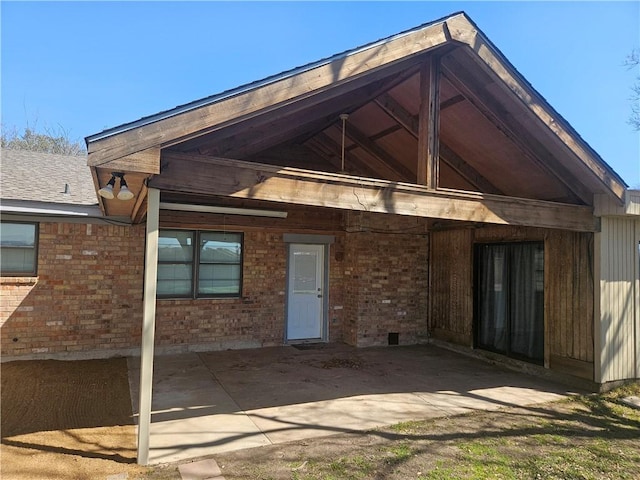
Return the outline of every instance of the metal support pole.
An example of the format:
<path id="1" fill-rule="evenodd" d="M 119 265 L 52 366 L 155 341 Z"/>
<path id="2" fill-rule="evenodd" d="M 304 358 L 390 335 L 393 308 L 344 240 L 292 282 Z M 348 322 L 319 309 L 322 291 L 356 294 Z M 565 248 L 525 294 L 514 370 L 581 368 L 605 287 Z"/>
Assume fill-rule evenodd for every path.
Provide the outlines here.
<path id="1" fill-rule="evenodd" d="M 149 449 L 151 414 L 154 350 L 157 272 L 158 254 L 159 220 L 159 210 L 160 190 L 149 188 L 148 195 L 146 230 L 145 271 L 144 276 L 143 313 L 141 348 L 140 386 L 138 430 L 138 447 L 137 460 L 139 465 L 147 465 L 149 458 Z"/>

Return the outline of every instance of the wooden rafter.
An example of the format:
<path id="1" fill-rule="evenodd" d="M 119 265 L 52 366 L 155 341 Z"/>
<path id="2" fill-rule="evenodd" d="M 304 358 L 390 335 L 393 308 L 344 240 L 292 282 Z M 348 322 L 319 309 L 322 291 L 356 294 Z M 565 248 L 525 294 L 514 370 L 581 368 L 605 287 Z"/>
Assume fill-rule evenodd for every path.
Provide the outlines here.
<path id="1" fill-rule="evenodd" d="M 442 111 L 451 107 L 466 100 L 464 96 L 459 94 L 458 94 L 440 103 L 440 109 L 441 113 Z"/>
<path id="2" fill-rule="evenodd" d="M 417 135 L 419 125 L 418 118 L 409 112 L 389 94 L 387 93 L 376 99 L 375 103 L 384 110 L 387 114 L 401 125 L 416 138 L 419 136 Z"/>
<path id="3" fill-rule="evenodd" d="M 311 149 L 335 166 L 337 170 L 341 170 L 341 146 L 324 133 L 320 133 L 314 137 L 309 139 L 305 142 L 305 146 Z M 362 161 L 356 156 L 351 154 L 349 149 L 345 149 L 345 164 L 348 166 L 353 166 L 357 171 L 369 176 L 376 176 L 377 172 L 369 165 Z"/>
<path id="4" fill-rule="evenodd" d="M 397 162 L 395 158 L 374 142 L 366 135 L 353 125 L 348 125 L 346 132 L 346 136 L 354 142 L 363 150 L 373 157 L 378 165 L 392 174 L 387 177 L 392 178 L 397 180 L 404 181 L 414 178 L 414 174 L 403 165 Z"/>
<path id="5" fill-rule="evenodd" d="M 239 158 L 245 158 L 261 151 L 280 144 L 285 141 L 305 135 L 310 131 L 315 133 L 323 130 L 334 124 L 340 113 L 349 112 L 370 101 L 378 95 L 404 80 L 415 72 L 415 67 L 366 85 L 356 90 L 350 90 L 338 96 L 335 92 L 327 92 L 307 101 L 293 104 L 284 107 L 275 118 L 269 115 L 261 115 L 186 143 L 186 149 L 178 146 L 177 150 L 186 151 L 197 149 L 202 154 Z"/>
<path id="6" fill-rule="evenodd" d="M 543 201 L 467 192 L 434 190 L 424 186 L 377 180 L 365 179 L 338 174 L 323 173 L 298 169 L 187 154 L 170 153 L 163 157 L 164 171 L 150 180 L 148 187 L 170 192 L 209 195 L 353 210 L 486 223 L 523 225 L 581 231 L 595 231 L 597 226 L 591 208 Z M 218 175 L 223 170 L 226 175 Z"/>
<path id="7" fill-rule="evenodd" d="M 466 180 L 485 193 L 504 194 L 474 168 L 466 162 L 447 145 L 440 140 L 439 147 L 440 159 L 445 162 Z M 409 133 L 417 139 L 418 137 L 418 118 L 412 115 L 390 95 L 386 94 L 376 99 L 376 104 L 384 110 L 388 115 L 399 123 Z M 464 100 L 463 95 L 458 95 L 449 100 L 456 100 L 454 101 L 447 101 L 447 108 Z"/>
<path id="8" fill-rule="evenodd" d="M 504 193 L 496 187 L 483 176 L 478 171 L 472 167 L 450 148 L 442 142 L 440 142 L 439 154 L 441 159 L 447 163 L 452 168 L 465 179 L 485 193 L 504 195 Z"/>
<path id="9" fill-rule="evenodd" d="M 145 218 L 147 209 L 148 199 L 147 200 L 148 189 L 145 182 L 142 186 L 137 198 L 133 209 L 130 217 L 132 221 L 132 223 L 136 224 L 141 222 Z"/>
<path id="10" fill-rule="evenodd" d="M 526 81 L 502 56 L 475 26 L 465 14 L 449 17 L 446 22 L 448 34 L 453 41 L 460 42 L 469 46 L 473 63 L 492 75 L 498 77 L 500 81 L 496 83 L 499 89 L 518 98 L 540 121 L 547 129 L 548 138 L 552 141 L 562 145 L 564 149 L 572 154 L 577 161 L 574 165 L 580 165 L 582 171 L 587 172 L 598 179 L 601 185 L 621 201 L 624 197 L 625 185 L 623 180 L 600 160 L 598 156 L 577 134 L 565 120 L 560 117 L 534 89 L 528 87 Z M 589 203 L 593 201 L 590 194 Z M 558 169 L 558 163 L 553 167 Z"/>
<path id="11" fill-rule="evenodd" d="M 584 186 L 575 181 L 575 177 L 552 156 L 540 142 L 536 140 L 530 132 L 520 126 L 518 122 L 512 117 L 508 120 L 502 117 L 507 114 L 504 108 L 491 94 L 486 88 L 478 85 L 477 78 L 467 70 L 451 56 L 447 56 L 447 60 L 443 65 L 443 74 L 452 85 L 465 96 L 471 105 L 490 122 L 504 135 L 521 150 L 526 157 L 544 171 L 560 181 L 576 198 L 587 204 L 592 204 L 592 194 Z M 501 116 L 496 112 L 502 112 Z"/>
<path id="12" fill-rule="evenodd" d="M 337 59 L 333 62 L 323 63 L 293 75 L 288 75 L 256 87 L 242 94 L 232 95 L 211 103 L 148 123 L 139 127 L 89 141 L 88 150 L 97 165 L 152 147 L 172 145 L 201 134 L 208 129 L 226 126 L 265 112 L 281 108 L 286 105 L 305 99 L 331 87 L 336 90 L 338 86 L 353 83 L 361 87 L 363 82 L 368 83 L 402 71 L 407 67 L 405 62 L 447 42 L 445 22 L 440 22 L 385 42 L 379 43 Z"/>

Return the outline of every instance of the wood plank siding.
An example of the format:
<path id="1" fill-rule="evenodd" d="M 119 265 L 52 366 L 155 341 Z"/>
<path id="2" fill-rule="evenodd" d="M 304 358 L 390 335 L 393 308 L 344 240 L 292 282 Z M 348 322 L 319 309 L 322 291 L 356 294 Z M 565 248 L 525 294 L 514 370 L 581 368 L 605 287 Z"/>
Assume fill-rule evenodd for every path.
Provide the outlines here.
<path id="1" fill-rule="evenodd" d="M 545 366 L 555 370 L 593 380 L 594 343 L 593 328 L 594 277 L 593 272 L 593 234 L 536 228 L 505 226 L 490 226 L 477 229 L 463 229 L 436 231 L 431 234 L 431 261 L 430 282 L 432 290 L 431 315 L 431 334 L 437 339 L 469 346 L 473 345 L 473 293 L 474 289 L 473 266 L 473 248 L 475 243 L 545 241 Z"/>
<path id="2" fill-rule="evenodd" d="M 473 289 L 473 231 L 469 229 L 463 230 L 449 230 L 431 233 L 431 250 L 430 255 L 431 261 L 430 282 L 432 295 L 431 312 L 431 329 L 433 337 L 445 341 L 472 347 Z"/>
<path id="3" fill-rule="evenodd" d="M 639 270 L 640 218 L 602 217 L 602 232 L 596 235 L 596 266 L 600 280 L 597 310 L 600 320 L 596 338 L 596 346 L 600 361 L 596 366 L 596 381 L 602 383 L 612 381 L 640 377 L 640 371 L 640 292 Z"/>

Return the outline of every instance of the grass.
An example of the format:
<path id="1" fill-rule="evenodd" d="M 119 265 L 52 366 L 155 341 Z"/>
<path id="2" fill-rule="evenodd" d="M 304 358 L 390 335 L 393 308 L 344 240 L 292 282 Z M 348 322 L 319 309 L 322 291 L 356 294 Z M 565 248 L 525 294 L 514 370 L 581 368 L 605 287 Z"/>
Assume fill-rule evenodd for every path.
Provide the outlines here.
<path id="1" fill-rule="evenodd" d="M 460 441 L 453 444 L 457 450 L 455 462 L 437 461 L 434 469 L 418 478 L 422 480 L 432 480 L 450 478 L 483 479 L 487 478 L 518 479 L 530 478 L 534 479 L 583 480 L 612 478 L 619 479 L 635 479 L 640 468 L 640 412 L 619 404 L 618 399 L 626 395 L 637 394 L 640 389 L 636 384 L 606 394 L 580 397 L 564 402 L 567 411 L 561 411 L 550 420 L 542 420 L 537 424 L 531 424 L 519 433 L 517 424 L 504 433 L 509 439 L 492 436 L 470 442 Z M 523 434 L 528 430 L 536 431 L 530 435 Z"/>
<path id="2" fill-rule="evenodd" d="M 225 465 L 223 472 L 227 480 L 258 478 L 239 474 L 248 461 L 260 462 L 278 480 L 313 480 L 410 479 L 425 480 L 464 479 L 534 479 L 565 480 L 636 479 L 640 468 L 640 411 L 619 403 L 621 396 L 640 395 L 640 382 L 604 394 L 576 397 L 564 401 L 524 408 L 509 408 L 494 412 L 483 412 L 447 418 L 407 422 L 365 433 L 331 437 L 316 440 L 303 447 L 288 446 L 285 450 L 264 451 L 267 458 L 235 459 L 232 453 L 217 460 Z M 287 463 L 273 459 L 275 451 L 286 451 Z"/>

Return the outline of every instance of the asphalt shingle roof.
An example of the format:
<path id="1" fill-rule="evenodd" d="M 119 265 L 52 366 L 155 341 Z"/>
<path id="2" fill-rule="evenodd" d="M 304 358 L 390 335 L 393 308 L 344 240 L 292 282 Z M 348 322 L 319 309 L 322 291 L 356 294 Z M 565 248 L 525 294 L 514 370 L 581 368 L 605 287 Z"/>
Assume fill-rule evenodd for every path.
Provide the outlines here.
<path id="1" fill-rule="evenodd" d="M 22 200 L 75 205 L 94 205 L 98 204 L 90 169 L 87 165 L 87 156 L 71 156 L 12 149 L 0 149 L 0 199 Z"/>

